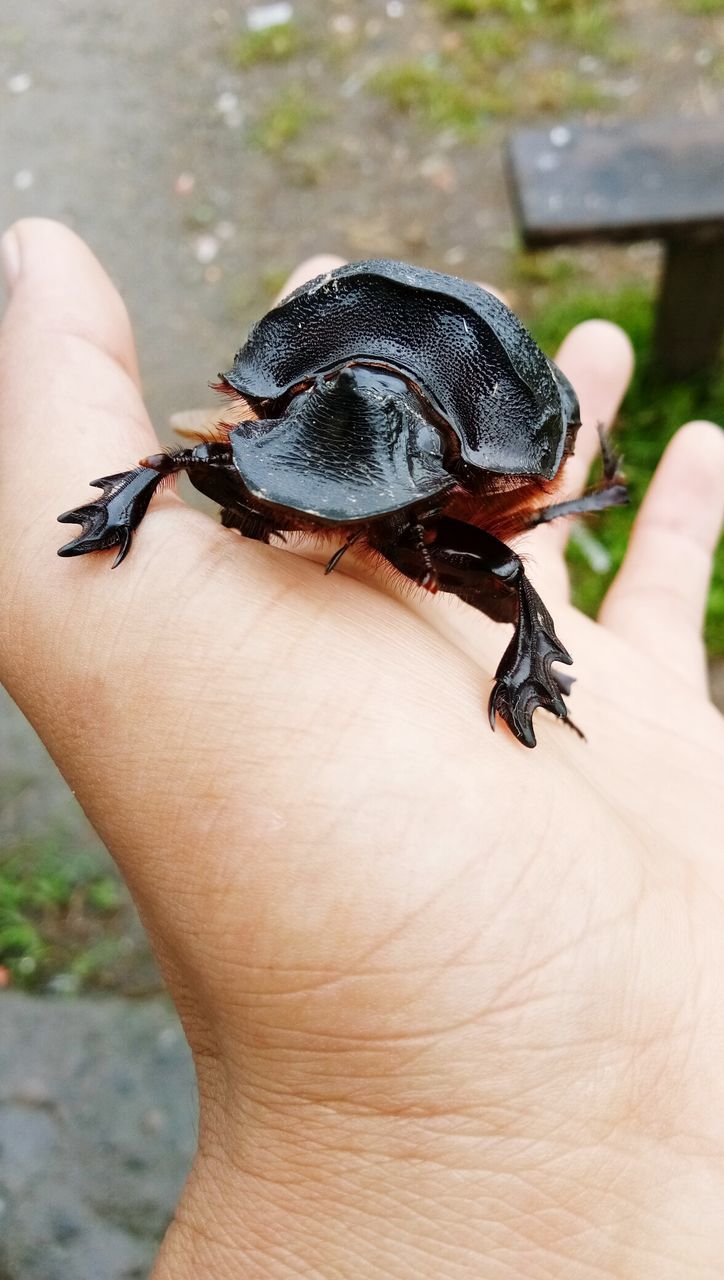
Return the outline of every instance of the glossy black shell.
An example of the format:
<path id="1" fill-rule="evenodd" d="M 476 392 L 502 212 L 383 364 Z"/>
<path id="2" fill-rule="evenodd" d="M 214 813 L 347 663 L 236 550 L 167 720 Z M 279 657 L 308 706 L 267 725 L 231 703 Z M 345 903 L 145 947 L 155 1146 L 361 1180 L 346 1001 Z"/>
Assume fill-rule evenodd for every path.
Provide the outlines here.
<path id="1" fill-rule="evenodd" d="M 561 372 L 548 360 L 511 310 L 485 289 L 451 276 L 385 259 L 348 264 L 307 283 L 264 316 L 251 332 L 224 380 L 252 402 L 265 402 L 264 416 L 274 417 L 273 402 L 282 400 L 293 388 L 323 372 L 353 361 L 375 361 L 403 372 L 456 433 L 465 462 L 493 473 L 554 478 L 580 417 L 575 393 Z"/>

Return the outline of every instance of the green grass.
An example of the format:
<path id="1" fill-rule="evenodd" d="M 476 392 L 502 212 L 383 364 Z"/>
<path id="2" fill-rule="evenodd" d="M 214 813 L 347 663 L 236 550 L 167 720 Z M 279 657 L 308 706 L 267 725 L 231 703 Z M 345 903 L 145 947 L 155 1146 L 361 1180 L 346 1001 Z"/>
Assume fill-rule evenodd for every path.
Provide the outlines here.
<path id="1" fill-rule="evenodd" d="M 561 39 L 586 52 L 598 52 L 604 55 L 608 52 L 609 42 L 612 36 L 613 28 L 611 14 L 609 5 L 600 1 L 598 3 L 584 4 L 574 4 L 562 9 L 554 16 L 553 27 Z"/>
<path id="2" fill-rule="evenodd" d="M 478 77 L 477 82 L 467 78 L 462 67 L 455 58 L 441 58 L 435 66 L 418 61 L 406 61 L 382 69 L 370 82 L 370 89 L 386 98 L 391 107 L 401 113 L 415 115 L 424 127 L 435 130 L 451 128 L 462 138 L 470 139 L 480 135 L 487 125 L 491 116 L 507 110 L 508 102 L 487 88 Z"/>
<path id="3" fill-rule="evenodd" d="M 519 57 L 525 48 L 525 37 L 516 29 L 508 25 L 488 23 L 481 26 L 473 26 L 462 33 L 458 58 L 468 63 L 468 74 L 479 73 L 481 68 L 498 70 L 502 66 Z"/>
<path id="4" fill-rule="evenodd" d="M 321 105 L 313 100 L 303 85 L 295 83 L 288 86 L 259 117 L 252 131 L 253 141 L 263 150 L 272 154 L 279 154 L 300 137 L 311 124 L 324 118 L 325 112 Z"/>
<path id="5" fill-rule="evenodd" d="M 433 7 L 442 20 L 469 20 L 492 13 L 497 13 L 501 11 L 499 0 L 432 0 Z"/>
<path id="6" fill-rule="evenodd" d="M 718 15 L 724 13 L 724 0 L 678 0 L 678 7 L 685 13 L 700 15 Z"/>
<path id="7" fill-rule="evenodd" d="M 76 849 L 62 833 L 34 842 L 19 843 L 0 855 L 0 966 L 9 970 L 14 987 L 41 990 L 55 976 L 62 973 L 71 989 L 102 981 L 113 966 L 123 945 L 114 929 L 127 900 L 118 880 L 99 868 L 97 854 Z"/>
<path id="8" fill-rule="evenodd" d="M 589 110 L 601 107 L 608 99 L 596 82 L 566 67 L 548 67 L 531 70 L 522 79 L 517 88 L 515 74 L 511 79 L 511 92 L 516 93 L 516 105 L 519 113 L 529 118 L 534 115 Z"/>
<path id="9" fill-rule="evenodd" d="M 441 56 L 433 63 L 409 61 L 383 68 L 369 82 L 371 90 L 383 96 L 395 111 L 416 117 L 422 127 L 431 130 L 452 129 L 461 140 L 472 141 L 482 136 L 492 119 L 501 117 L 528 116 L 541 112 L 555 112 L 590 109 L 601 105 L 605 100 L 600 88 L 592 81 L 567 68 L 553 67 L 530 70 L 522 77 L 515 62 L 503 60 L 486 70 L 481 59 L 464 47 L 459 51 Z"/>
<path id="10" fill-rule="evenodd" d="M 520 21 L 541 23 L 562 18 L 582 17 L 587 11 L 608 10 L 610 6 L 608 0 L 432 0 L 433 6 L 443 19 L 453 19 L 472 20 L 483 16 L 500 15 Z"/>
<path id="11" fill-rule="evenodd" d="M 235 38 L 227 48 L 228 59 L 236 68 L 247 69 L 255 65 L 288 61 L 303 51 L 307 44 L 304 34 L 298 25 L 291 21 L 286 23 L 258 31 L 245 32 Z"/>
<path id="12" fill-rule="evenodd" d="M 633 518 L 665 446 L 678 427 L 695 418 L 708 418 L 724 425 L 724 370 L 708 380 L 660 383 L 650 365 L 654 308 L 651 297 L 644 288 L 631 286 L 611 294 L 578 290 L 559 303 L 550 304 L 529 326 L 545 350 L 552 355 L 565 334 L 576 324 L 595 315 L 618 322 L 630 335 L 638 357 L 634 380 L 619 417 L 617 437 L 624 456 L 624 467 L 632 498 L 631 507 L 612 510 L 587 524 L 590 530 L 605 546 L 612 559 L 611 572 L 601 575 L 592 572 L 578 547 L 571 546 L 569 558 L 576 603 L 593 616 L 625 552 Z M 724 543 L 717 551 L 706 622 L 706 638 L 710 655 L 724 656 Z"/>
<path id="13" fill-rule="evenodd" d="M 369 88 L 383 96 L 395 111 L 414 116 L 426 130 L 452 129 L 463 141 L 481 137 L 492 118 L 530 117 L 536 114 L 593 109 L 607 101 L 599 85 L 572 65 L 561 65 L 560 56 L 552 63 L 529 67 L 524 62 L 532 39 L 559 46 L 573 45 L 588 51 L 612 48 L 611 9 L 606 0 L 435 0 L 433 5 L 442 21 L 453 23 L 442 51 L 433 56 L 385 65 L 371 80 Z"/>
<path id="14" fill-rule="evenodd" d="M 613 31 L 613 6 L 610 0 L 432 0 L 433 7 L 443 22 L 459 23 L 463 27 L 481 30 L 493 20 L 503 22 L 508 33 L 515 31 L 527 37 L 533 35 L 550 40 L 561 40 L 586 50 L 604 52 Z M 716 4 L 719 0 L 685 0 L 692 3 Z"/>
<path id="15" fill-rule="evenodd" d="M 550 251 L 534 252 L 519 248 L 513 256 L 510 269 L 516 282 L 527 285 L 559 286 L 569 284 L 577 275 L 577 266 L 563 251 Z"/>

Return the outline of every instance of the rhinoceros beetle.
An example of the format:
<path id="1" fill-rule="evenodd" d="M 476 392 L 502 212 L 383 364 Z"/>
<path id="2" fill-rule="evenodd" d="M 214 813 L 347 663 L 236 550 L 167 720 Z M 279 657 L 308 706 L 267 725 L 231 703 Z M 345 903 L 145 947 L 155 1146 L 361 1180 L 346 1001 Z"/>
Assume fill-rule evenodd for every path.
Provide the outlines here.
<path id="1" fill-rule="evenodd" d="M 508 538 L 559 516 L 601 509 L 627 500 L 614 455 L 604 446 L 604 480 L 598 488 L 571 502 L 546 502 L 575 441 L 580 422 L 578 400 L 569 382 L 500 299 L 472 283 L 400 262 L 380 260 L 345 265 L 303 285 L 258 321 L 217 386 L 245 403 L 243 417 L 192 448 L 180 448 L 146 458 L 134 469 L 93 481 L 103 497 L 60 515 L 60 522 L 83 524 L 82 533 L 57 552 L 70 557 L 118 545 L 114 566 L 120 563 L 159 483 L 183 470 L 197 489 L 221 505 L 221 524 L 262 542 L 296 531 L 334 536 L 345 540 L 326 567 L 329 572 L 352 543 L 369 550 L 426 590 L 450 592 L 497 621 L 514 624 L 514 633 L 499 665 L 488 706 L 492 728 L 498 713 L 525 746 L 536 746 L 531 716 L 539 705 L 571 724 L 563 697 L 571 683 L 550 666 L 573 661 L 556 635 L 550 614 L 529 581 L 520 558 L 504 544 Z"/>

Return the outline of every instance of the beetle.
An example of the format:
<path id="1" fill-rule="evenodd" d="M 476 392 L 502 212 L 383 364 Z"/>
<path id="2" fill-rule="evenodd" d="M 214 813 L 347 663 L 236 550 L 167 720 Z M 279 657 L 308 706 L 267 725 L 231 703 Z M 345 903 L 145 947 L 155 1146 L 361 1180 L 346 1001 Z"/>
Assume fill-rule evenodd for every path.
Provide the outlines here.
<path id="1" fill-rule="evenodd" d="M 451 276 L 391 260 L 371 260 L 344 265 L 305 284 L 268 312 L 253 328 L 217 388 L 244 405 L 231 422 L 192 448 L 177 448 L 145 458 L 136 468 L 91 482 L 103 496 L 58 516 L 60 522 L 82 524 L 82 533 L 58 550 L 63 557 L 119 546 L 113 568 L 124 559 L 156 488 L 166 478 L 184 470 L 198 490 L 221 505 L 221 524 L 264 543 L 292 532 L 323 534 L 344 539 L 325 569 L 329 573 L 351 545 L 371 551 L 409 580 L 430 591 L 450 592 L 496 621 L 514 624 L 514 633 L 499 664 L 489 700 L 490 725 L 499 714 L 522 744 L 535 747 L 532 713 L 540 706 L 572 725 L 564 699 L 572 681 L 551 668 L 573 660 L 555 633 L 553 620 L 507 540 L 540 523 L 625 502 L 627 497 L 615 456 L 602 435 L 603 483 L 576 500 L 555 503 L 549 500 L 567 458 L 572 454 L 581 417 L 574 388 L 503 302 L 482 287 Z"/>

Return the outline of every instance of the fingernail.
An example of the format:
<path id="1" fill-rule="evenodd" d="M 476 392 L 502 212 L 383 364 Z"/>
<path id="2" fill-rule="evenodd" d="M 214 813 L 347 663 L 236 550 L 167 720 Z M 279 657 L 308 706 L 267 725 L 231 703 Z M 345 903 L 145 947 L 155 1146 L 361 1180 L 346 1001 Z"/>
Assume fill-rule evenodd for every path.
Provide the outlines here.
<path id="1" fill-rule="evenodd" d="M 9 291 L 13 289 L 20 273 L 21 263 L 20 243 L 16 231 L 12 228 L 4 234 L 0 242 L 0 261 L 6 285 Z"/>

